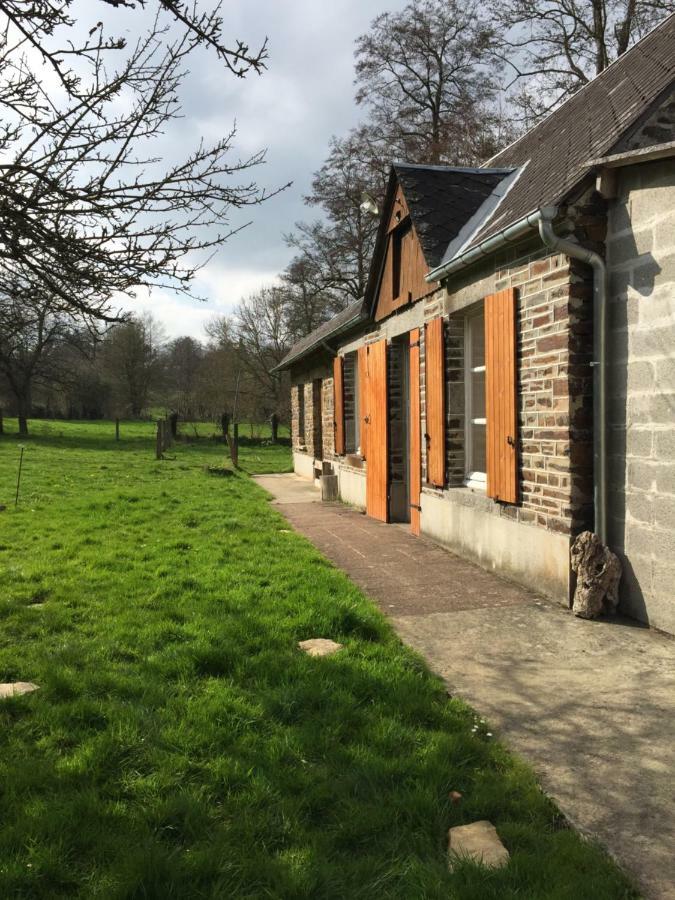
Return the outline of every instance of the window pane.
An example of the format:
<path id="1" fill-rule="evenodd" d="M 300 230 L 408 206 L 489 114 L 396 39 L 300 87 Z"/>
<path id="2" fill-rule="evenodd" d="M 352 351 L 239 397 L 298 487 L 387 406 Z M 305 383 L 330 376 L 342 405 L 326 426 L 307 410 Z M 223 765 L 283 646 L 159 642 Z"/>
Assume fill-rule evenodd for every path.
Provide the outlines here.
<path id="1" fill-rule="evenodd" d="M 472 383 L 471 391 L 472 407 L 470 414 L 471 419 L 480 418 L 485 418 L 485 371 L 471 373 Z"/>
<path id="2" fill-rule="evenodd" d="M 471 368 L 485 365 L 484 332 L 484 317 L 482 313 L 471 319 Z"/>
<path id="3" fill-rule="evenodd" d="M 472 434 L 472 452 L 471 469 L 475 472 L 486 472 L 486 430 L 484 425 L 471 424 Z"/>

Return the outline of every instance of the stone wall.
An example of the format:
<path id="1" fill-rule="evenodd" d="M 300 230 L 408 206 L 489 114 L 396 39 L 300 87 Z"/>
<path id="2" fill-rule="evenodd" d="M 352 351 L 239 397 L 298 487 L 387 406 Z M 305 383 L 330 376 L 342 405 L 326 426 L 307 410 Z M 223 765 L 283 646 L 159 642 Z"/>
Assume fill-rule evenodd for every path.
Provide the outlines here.
<path id="1" fill-rule="evenodd" d="M 324 461 L 328 461 L 332 460 L 335 454 L 335 427 L 334 404 L 334 377 L 327 377 L 321 380 L 322 439 L 321 457 Z"/>
<path id="2" fill-rule="evenodd" d="M 331 362 L 321 359 L 314 362 L 305 363 L 306 369 L 300 365 L 291 369 L 291 437 L 294 450 L 312 455 L 315 459 L 332 458 L 334 454 L 334 440 L 333 383 Z"/>
<path id="3" fill-rule="evenodd" d="M 626 612 L 667 631 L 675 633 L 675 169 L 672 159 L 622 169 L 618 182 L 618 196 L 609 209 L 608 259 L 610 272 L 610 345 L 608 354 L 610 480 L 609 538 L 611 547 L 620 555 L 624 568 L 621 590 L 622 607 Z"/>

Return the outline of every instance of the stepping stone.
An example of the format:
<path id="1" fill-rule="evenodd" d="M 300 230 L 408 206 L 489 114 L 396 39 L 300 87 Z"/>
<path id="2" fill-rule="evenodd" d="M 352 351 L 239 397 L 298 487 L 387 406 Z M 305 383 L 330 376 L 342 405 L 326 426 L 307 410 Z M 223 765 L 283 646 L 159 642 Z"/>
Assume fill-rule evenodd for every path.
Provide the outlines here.
<path id="1" fill-rule="evenodd" d="M 496 868 L 506 865 L 510 857 L 509 853 L 502 843 L 493 824 L 485 819 L 467 825 L 454 827 L 449 830 L 449 868 L 451 869 L 458 860 L 469 859 L 487 867 Z"/>
<path id="2" fill-rule="evenodd" d="M 0 699 L 4 699 L 13 696 L 30 693 L 39 689 L 39 686 L 29 682 L 16 682 L 12 683 L 0 683 Z"/>
<path id="3" fill-rule="evenodd" d="M 316 638 L 299 642 L 299 648 L 311 656 L 320 657 L 330 655 L 342 649 L 343 645 L 335 642 L 329 639 Z"/>

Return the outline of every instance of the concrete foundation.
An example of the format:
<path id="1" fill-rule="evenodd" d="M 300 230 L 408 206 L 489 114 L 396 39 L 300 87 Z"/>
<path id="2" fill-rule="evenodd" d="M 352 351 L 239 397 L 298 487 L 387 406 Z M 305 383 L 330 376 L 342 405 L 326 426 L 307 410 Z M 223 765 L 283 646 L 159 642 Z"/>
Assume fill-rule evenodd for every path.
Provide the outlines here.
<path id="1" fill-rule="evenodd" d="M 337 470 L 339 485 L 339 491 L 340 499 L 345 503 L 360 509 L 366 509 L 366 477 L 365 470 L 360 471 L 352 468 L 340 467 Z"/>
<path id="2" fill-rule="evenodd" d="M 466 491 L 461 492 L 465 495 L 461 501 L 455 492 L 423 492 L 421 499 L 421 529 L 424 534 L 489 570 L 496 571 L 567 606 L 570 595 L 569 540 L 567 536 L 511 520 L 480 509 L 478 496 L 475 506 L 466 502 L 469 498 Z"/>
<path id="3" fill-rule="evenodd" d="M 312 455 L 294 450 L 293 455 L 293 460 L 294 472 L 301 477 L 313 480 L 314 478 L 314 459 Z"/>

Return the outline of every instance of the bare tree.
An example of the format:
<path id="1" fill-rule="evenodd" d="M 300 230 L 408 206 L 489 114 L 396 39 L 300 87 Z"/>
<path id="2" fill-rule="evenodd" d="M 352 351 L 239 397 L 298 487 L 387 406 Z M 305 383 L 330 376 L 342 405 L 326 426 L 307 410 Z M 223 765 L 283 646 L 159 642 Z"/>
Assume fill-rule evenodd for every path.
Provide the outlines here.
<path id="1" fill-rule="evenodd" d="M 171 408 L 185 418 L 191 418 L 196 414 L 198 403 L 197 390 L 198 380 L 204 357 L 204 349 L 200 342 L 189 336 L 177 337 L 169 343 L 165 351 L 164 358 L 165 380 L 169 404 Z"/>
<path id="2" fill-rule="evenodd" d="M 498 120 L 493 106 L 495 83 L 492 72 L 486 65 L 487 55 L 495 40 L 494 31 L 478 0 L 413 0 L 402 11 L 378 15 L 373 21 L 369 31 L 356 41 L 356 101 L 367 109 L 369 130 L 376 133 L 387 146 L 389 159 L 395 158 L 422 163 L 470 164 L 490 156 L 499 143 Z"/>
<path id="3" fill-rule="evenodd" d="M 525 124 L 532 124 L 602 71 L 669 14 L 675 12 L 675 0 L 494 0 L 491 13 L 503 32 L 494 55 L 507 65 L 512 74 L 506 88 L 516 88 L 515 101 L 525 115 Z"/>
<path id="4" fill-rule="evenodd" d="M 126 45 L 126 38 L 106 33 L 102 23 L 81 22 L 82 12 L 79 17 L 73 14 L 73 0 L 43 0 L 28 3 L 24 0 L 0 0 L 0 14 L 13 29 L 17 37 L 16 48 L 23 44 L 36 50 L 69 93 L 78 93 L 82 82 L 74 64 L 78 57 L 88 58 L 100 52 L 122 50 Z M 268 56 L 266 37 L 257 49 L 252 50 L 246 42 L 240 39 L 229 41 L 224 37 L 224 22 L 220 13 L 222 2 L 212 3 L 204 10 L 199 3 L 182 0 L 96 0 L 101 11 L 106 7 L 138 13 L 148 8 L 154 9 L 157 14 L 166 13 L 168 19 L 177 23 L 194 44 L 200 44 L 214 51 L 229 72 L 238 77 L 245 77 L 251 70 L 259 74 L 265 69 Z M 67 29 L 68 34 L 67 44 L 55 45 L 52 38 Z M 87 36 L 79 39 L 80 32 Z M 78 25 L 87 26 L 77 30 Z"/>
<path id="5" fill-rule="evenodd" d="M 378 223 L 376 218 L 362 209 L 363 193 L 371 193 L 378 202 L 384 194 L 390 159 L 384 156 L 381 141 L 371 139 L 366 127 L 352 130 L 345 138 L 332 138 L 326 161 L 313 176 L 311 193 L 304 198 L 307 205 L 321 209 L 325 218 L 311 223 L 297 223 L 294 232 L 287 236 L 287 244 L 299 252 L 289 269 L 290 281 L 302 272 L 306 287 L 325 308 L 325 315 L 316 324 L 333 314 L 349 302 L 362 297 L 365 290 L 372 250 Z M 306 320 L 304 327 L 309 329 L 310 321 Z"/>
<path id="6" fill-rule="evenodd" d="M 137 419 L 147 410 L 153 389 L 159 385 L 162 374 L 162 347 L 164 340 L 162 326 L 151 316 L 147 314 L 141 317 L 133 317 L 112 328 L 105 341 L 103 348 L 104 367 L 113 391 L 113 396 L 116 413 L 128 414 Z"/>
<path id="7" fill-rule="evenodd" d="M 287 353 L 294 339 L 288 323 L 288 300 L 286 288 L 273 286 L 263 288 L 241 301 L 236 310 L 233 321 L 234 333 L 237 343 L 237 363 L 250 379 L 250 401 L 257 409 L 259 414 L 266 418 L 275 412 L 284 418 L 287 401 L 287 391 L 284 377 L 273 370 Z"/>
<path id="8" fill-rule="evenodd" d="M 93 332 L 82 326 L 81 318 L 61 309 L 60 303 L 49 296 L 21 293 L 15 289 L 11 294 L 0 297 L 0 372 L 16 406 L 20 435 L 27 435 L 34 392 L 38 387 L 51 387 L 64 384 L 74 371 L 74 360 L 91 349 Z"/>
<path id="9" fill-rule="evenodd" d="M 202 261 L 232 233 L 227 219 L 231 210 L 261 203 L 267 196 L 250 178 L 249 171 L 264 161 L 264 151 L 243 160 L 231 159 L 234 130 L 213 144 L 198 143 L 182 160 L 167 166 L 151 148 L 180 113 L 180 91 L 188 55 L 205 40 L 205 34 L 218 35 L 215 20 L 197 20 L 202 30 L 187 27 L 181 36 L 170 42 L 159 20 L 129 50 L 107 39 L 97 25 L 85 45 L 65 51 L 56 38 L 71 27 L 66 0 L 29 4 L 36 12 L 34 25 L 24 3 L 0 0 L 0 16 L 6 16 L 6 27 L 0 39 L 0 103 L 6 114 L 0 129 L 0 192 L 6 201 L 0 204 L 0 293 L 9 294 L 11 290 L 48 295 L 63 308 L 113 321 L 118 315 L 110 303 L 122 295 L 133 298 L 136 287 L 161 285 L 186 293 Z M 166 8 L 179 15 L 184 5 L 166 1 Z M 43 61 L 36 65 L 27 50 L 39 49 Z M 57 86 L 45 75 L 50 68 L 61 79 Z M 247 178 L 237 185 L 232 178 Z"/>

